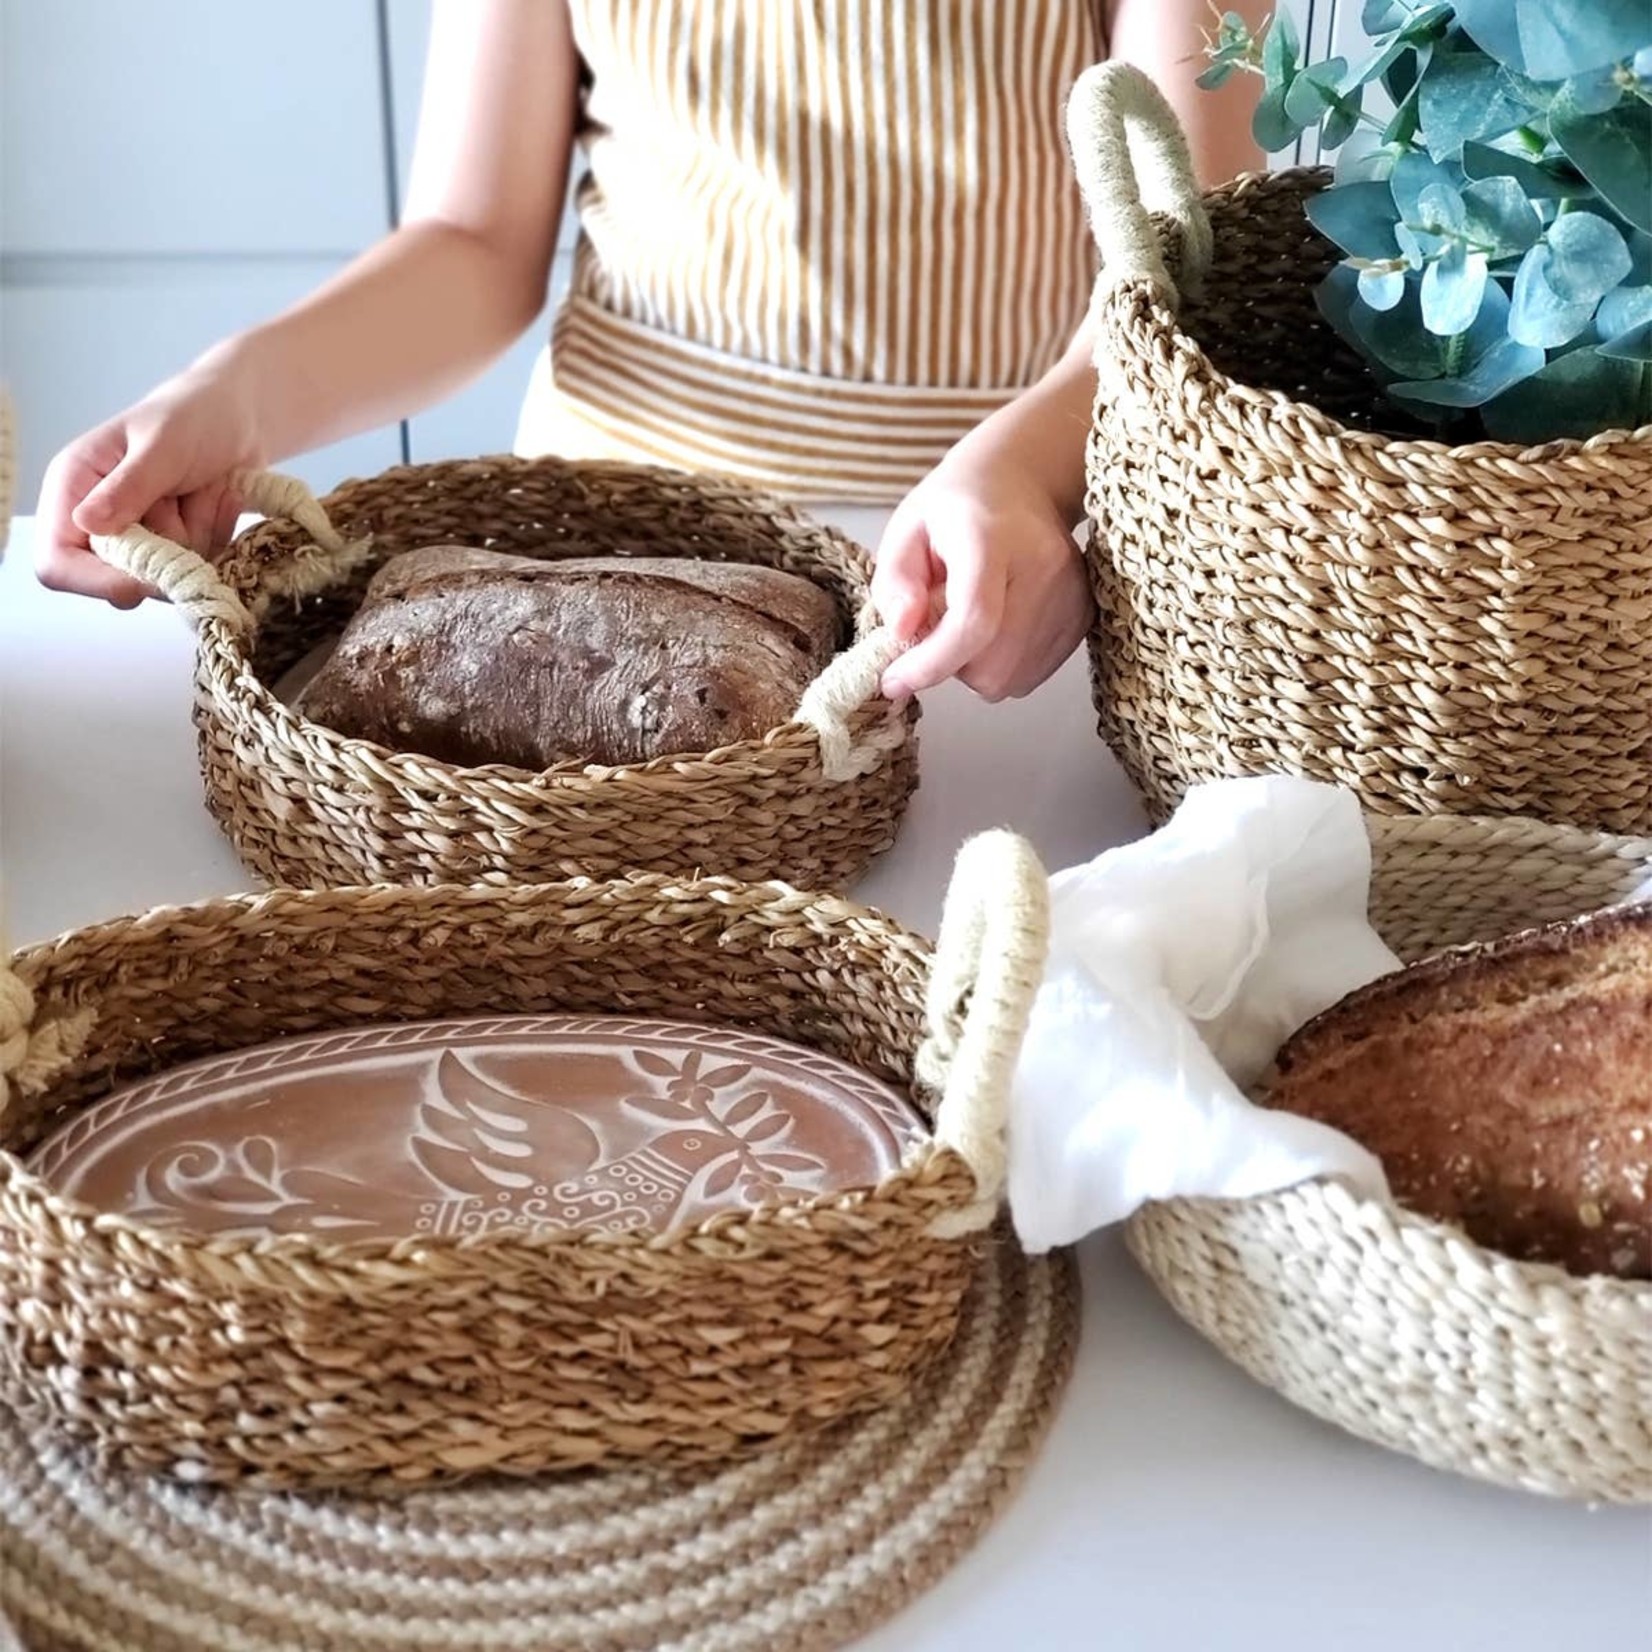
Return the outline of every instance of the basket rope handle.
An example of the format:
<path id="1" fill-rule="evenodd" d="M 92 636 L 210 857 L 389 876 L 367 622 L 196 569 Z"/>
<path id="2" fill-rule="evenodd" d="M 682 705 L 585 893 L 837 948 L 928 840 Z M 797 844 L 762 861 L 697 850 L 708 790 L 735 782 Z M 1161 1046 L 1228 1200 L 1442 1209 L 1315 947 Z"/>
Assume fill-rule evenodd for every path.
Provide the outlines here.
<path id="1" fill-rule="evenodd" d="M 793 720 L 814 730 L 819 742 L 822 772 L 829 782 L 840 783 L 874 771 L 906 739 L 906 725 L 900 709 L 892 704 L 885 720 L 856 740 L 848 725 L 848 718 L 877 696 L 884 671 L 905 648 L 888 628 L 878 624 L 832 660 L 806 689 Z"/>
<path id="2" fill-rule="evenodd" d="M 948 1237 L 980 1229 L 994 1219 L 1006 1179 L 1008 1099 L 1033 1003 L 1042 981 L 1050 927 L 1048 878 L 1032 847 L 1016 834 L 1000 830 L 972 837 L 960 850 L 946 899 L 927 992 L 928 1034 L 916 1057 L 918 1077 L 941 1092 L 933 1140 L 957 1153 L 975 1174 L 978 1197 L 973 1205 L 941 1216 L 931 1230 Z"/>
<path id="3" fill-rule="evenodd" d="M 1067 105 L 1067 133 L 1074 166 L 1103 264 L 1096 285 L 1097 296 L 1126 283 L 1145 282 L 1172 308 L 1179 293 L 1165 266 L 1150 212 L 1166 212 L 1178 223 L 1182 250 L 1182 290 L 1194 295 L 1202 285 L 1212 258 L 1213 238 L 1185 135 L 1173 110 L 1153 80 L 1132 65 L 1115 61 L 1093 65 L 1076 81 Z"/>
<path id="4" fill-rule="evenodd" d="M 136 524 L 113 535 L 92 535 L 92 549 L 105 561 L 155 589 L 182 612 L 196 629 L 212 620 L 245 634 L 253 619 L 240 595 L 226 582 L 216 565 L 189 548 Z M 265 582 L 270 594 L 304 595 L 358 558 L 364 546 L 347 542 L 334 526 L 310 489 L 300 479 L 272 471 L 235 471 L 228 483 L 247 509 L 269 518 L 290 519 L 308 534 L 313 551 Z"/>

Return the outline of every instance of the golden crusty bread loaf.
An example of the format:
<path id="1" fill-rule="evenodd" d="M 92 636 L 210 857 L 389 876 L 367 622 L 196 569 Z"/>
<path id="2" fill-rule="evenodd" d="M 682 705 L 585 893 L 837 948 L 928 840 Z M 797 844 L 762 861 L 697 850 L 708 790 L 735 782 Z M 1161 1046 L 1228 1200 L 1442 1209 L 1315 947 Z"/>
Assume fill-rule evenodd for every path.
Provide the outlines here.
<path id="1" fill-rule="evenodd" d="M 1361 1142 L 1382 1161 L 1400 1205 L 1457 1225 L 1479 1243 L 1513 1258 L 1555 1262 L 1575 1273 L 1652 1278 L 1652 907 L 1615 910 L 1433 958 L 1357 991 L 1298 1032 L 1281 1051 L 1265 1104 L 1322 1120 Z"/>
<path id="2" fill-rule="evenodd" d="M 840 620 L 832 596 L 808 580 L 772 567 L 681 558 L 572 558 L 544 561 L 469 547 L 437 546 L 392 557 L 373 577 L 360 608 L 329 655 L 307 661 L 279 687 L 303 714 L 346 735 L 464 765 L 498 763 L 538 770 L 566 760 L 619 764 L 705 751 L 760 737 L 791 718 L 805 688 L 833 656 Z"/>

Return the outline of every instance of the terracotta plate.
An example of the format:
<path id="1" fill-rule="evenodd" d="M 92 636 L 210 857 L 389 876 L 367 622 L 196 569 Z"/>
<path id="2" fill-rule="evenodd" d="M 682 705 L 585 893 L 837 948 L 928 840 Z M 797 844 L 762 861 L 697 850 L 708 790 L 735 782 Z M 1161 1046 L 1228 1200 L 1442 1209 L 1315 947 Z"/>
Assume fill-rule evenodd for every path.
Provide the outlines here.
<path id="1" fill-rule="evenodd" d="M 30 1166 L 66 1195 L 158 1225 L 237 1235 L 306 1231 L 344 1239 L 548 1229 L 667 1232 L 721 1211 L 875 1185 L 926 1132 L 906 1098 L 846 1064 L 773 1039 L 728 1029 L 616 1018 L 517 1017 L 409 1025 L 296 1038 L 192 1064 L 111 1094 L 52 1135 L 31 1155 Z"/>

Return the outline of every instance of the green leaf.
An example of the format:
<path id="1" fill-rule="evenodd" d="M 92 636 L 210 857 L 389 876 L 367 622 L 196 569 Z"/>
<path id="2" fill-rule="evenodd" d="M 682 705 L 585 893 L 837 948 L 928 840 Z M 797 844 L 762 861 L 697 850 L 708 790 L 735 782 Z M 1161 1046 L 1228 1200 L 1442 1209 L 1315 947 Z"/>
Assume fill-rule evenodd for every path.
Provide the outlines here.
<path id="1" fill-rule="evenodd" d="M 1456 20 L 1482 49 L 1514 71 L 1541 81 L 1559 81 L 1629 57 L 1647 43 L 1648 24 L 1645 0 L 1455 0 Z"/>
<path id="2" fill-rule="evenodd" d="M 1643 363 L 1652 363 L 1652 320 L 1648 320 L 1605 340 L 1597 346 L 1598 353 L 1604 357 Z"/>
<path id="3" fill-rule="evenodd" d="M 1218 24 L 1217 41 L 1218 48 L 1236 48 L 1242 51 L 1250 45 L 1252 36 L 1249 24 L 1240 14 L 1230 11 L 1223 14 Z"/>
<path id="4" fill-rule="evenodd" d="M 1550 255 L 1543 273 L 1547 283 L 1567 303 L 1592 305 L 1630 274 L 1632 260 L 1622 235 L 1606 220 L 1590 212 L 1577 211 L 1563 215 L 1551 225 L 1545 236 Z"/>
<path id="5" fill-rule="evenodd" d="M 1210 90 L 1218 89 L 1226 83 L 1236 71 L 1237 65 L 1231 61 L 1215 62 L 1197 77 L 1196 83 L 1201 89 Z"/>
<path id="6" fill-rule="evenodd" d="M 1383 130 L 1382 137 L 1385 143 L 1405 148 L 1412 144 L 1419 130 L 1420 122 L 1420 82 L 1399 102 L 1391 119 Z"/>
<path id="7" fill-rule="evenodd" d="M 1435 53 L 1420 83 L 1420 131 L 1431 155 L 1438 160 L 1457 159 L 1466 141 L 1492 139 L 1527 123 L 1533 110 L 1517 82 L 1499 63 L 1473 52 Z"/>
<path id="8" fill-rule="evenodd" d="M 1406 0 L 1365 0 L 1361 16 L 1361 25 L 1366 35 L 1377 36 L 1397 28 L 1406 20 L 1412 9 Z"/>
<path id="9" fill-rule="evenodd" d="M 1552 136 L 1565 154 L 1613 210 L 1639 230 L 1652 231 L 1652 108 L 1638 99 L 1628 99 L 1605 114 L 1589 115 L 1578 110 L 1564 88 L 1553 104 L 1550 115 Z"/>
<path id="10" fill-rule="evenodd" d="M 1287 90 L 1299 71 L 1301 63 L 1301 45 L 1297 27 L 1289 11 L 1281 9 L 1275 12 L 1268 26 L 1263 46 L 1262 64 L 1267 92 Z"/>
<path id="11" fill-rule="evenodd" d="M 1422 193 L 1431 186 L 1442 185 L 1455 189 L 1460 181 L 1457 171 L 1416 152 L 1408 152 L 1397 159 L 1389 181 L 1396 213 L 1403 222 L 1417 222 L 1420 218 Z"/>
<path id="12" fill-rule="evenodd" d="M 1462 195 L 1452 183 L 1434 182 L 1424 187 L 1419 197 L 1414 227 L 1442 237 L 1459 233 L 1464 229 L 1466 221 L 1466 206 Z"/>
<path id="13" fill-rule="evenodd" d="M 1566 82 L 1562 90 L 1569 101 L 1569 106 L 1584 115 L 1604 113 L 1616 107 L 1623 97 L 1623 91 L 1609 67 L 1578 76 Z"/>
<path id="14" fill-rule="evenodd" d="M 1423 322 L 1428 331 L 1444 338 L 1452 338 L 1467 331 L 1476 320 L 1488 283 L 1487 259 L 1483 254 L 1467 252 L 1461 243 L 1454 243 L 1425 270 L 1422 280 L 1420 300 Z"/>
<path id="15" fill-rule="evenodd" d="M 1390 393 L 1398 399 L 1434 405 L 1464 408 L 1480 406 L 1542 369 L 1545 362 L 1544 353 L 1504 337 L 1456 376 L 1429 381 L 1403 381 L 1389 386 Z"/>
<path id="16" fill-rule="evenodd" d="M 1514 282 L 1508 332 L 1520 343 L 1546 349 L 1558 347 L 1577 337 L 1588 324 L 1593 314 L 1594 304 L 1568 301 L 1555 292 L 1547 278 L 1550 250 L 1540 242 L 1530 250 L 1522 261 Z"/>
<path id="17" fill-rule="evenodd" d="M 1386 311 L 1374 311 L 1355 305 L 1348 320 L 1355 337 L 1366 351 L 1399 378 L 1410 380 L 1425 380 L 1443 376 L 1447 360 L 1448 341 L 1429 332 L 1423 325 L 1420 304 L 1420 282 L 1408 282 L 1406 292 L 1400 303 Z"/>
<path id="18" fill-rule="evenodd" d="M 1463 189 L 1461 196 L 1465 212 L 1465 231 L 1473 240 L 1493 249 L 1493 256 L 1501 257 L 1524 252 L 1537 241 L 1542 229 L 1541 220 L 1517 182 L 1510 177 L 1494 177 L 1474 182 Z"/>
<path id="19" fill-rule="evenodd" d="M 1478 141 L 1466 141 L 1463 147 L 1461 161 L 1466 177 L 1476 180 L 1498 177 L 1511 178 L 1532 199 L 1555 200 L 1571 199 L 1592 194 L 1592 187 L 1564 161 L 1536 161 Z"/>
<path id="20" fill-rule="evenodd" d="M 1321 128 L 1320 145 L 1322 152 L 1339 149 L 1358 130 L 1361 115 L 1362 93 L 1357 92 L 1341 100 L 1338 105 L 1326 118 Z"/>
<path id="21" fill-rule="evenodd" d="M 1606 295 L 1601 301 L 1594 318 L 1601 337 L 1608 338 L 1630 331 L 1646 321 L 1652 320 L 1652 285 L 1626 286 L 1619 287 Z"/>
<path id="22" fill-rule="evenodd" d="M 1291 82 L 1286 93 L 1284 107 L 1286 115 L 1300 127 L 1305 129 L 1319 123 L 1329 112 L 1337 107 L 1340 99 L 1338 84 L 1346 65 L 1343 59 L 1335 59 L 1330 63 L 1303 70 Z"/>
<path id="23" fill-rule="evenodd" d="M 1609 429 L 1635 429 L 1648 421 L 1648 384 L 1652 371 L 1634 362 L 1601 356 L 1593 349 L 1579 349 L 1550 361 L 1543 369 L 1486 405 L 1484 418 L 1488 431 L 1497 439 L 1529 444 L 1567 437 L 1585 439 Z"/>
<path id="24" fill-rule="evenodd" d="M 1395 235 L 1396 212 L 1390 185 L 1379 180 L 1334 186 L 1308 198 L 1304 211 L 1315 228 L 1349 254 L 1372 261 L 1397 257 L 1400 251 Z"/>
<path id="25" fill-rule="evenodd" d="M 1286 93 L 1282 87 L 1264 92 L 1253 113 L 1252 122 L 1253 138 L 1261 149 L 1270 154 L 1278 153 L 1290 148 L 1300 134 L 1301 128 L 1286 115 L 1284 106 Z"/>
<path id="26" fill-rule="evenodd" d="M 1378 267 L 1360 270 L 1358 274 L 1358 294 L 1361 301 L 1372 310 L 1381 312 L 1395 308 L 1404 297 L 1406 282 L 1404 271 Z"/>

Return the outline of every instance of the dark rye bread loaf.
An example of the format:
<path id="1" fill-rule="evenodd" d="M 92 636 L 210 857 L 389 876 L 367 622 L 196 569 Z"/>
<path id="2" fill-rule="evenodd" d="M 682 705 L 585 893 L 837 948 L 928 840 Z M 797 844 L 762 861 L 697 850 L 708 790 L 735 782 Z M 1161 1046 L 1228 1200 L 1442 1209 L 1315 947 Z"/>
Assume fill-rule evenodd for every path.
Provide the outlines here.
<path id="1" fill-rule="evenodd" d="M 830 594 L 806 579 L 764 566 L 681 559 L 596 557 L 549 561 L 445 545 L 406 553 L 384 564 L 333 651 L 295 695 L 296 710 L 346 735 L 466 766 L 500 763 L 536 771 L 567 760 L 610 765 L 701 752 L 756 738 L 792 719 L 802 692 L 834 654 L 840 617 Z"/>
<path id="2" fill-rule="evenodd" d="M 1575 1273 L 1652 1278 L 1652 908 L 1617 910 L 1438 956 L 1356 992 L 1298 1032 L 1281 1052 L 1266 1104 L 1324 1121 L 1358 1140 L 1382 1160 L 1397 1201 L 1411 1210 L 1458 1225 L 1480 1244 L 1516 1259 L 1552 1261 Z"/>

